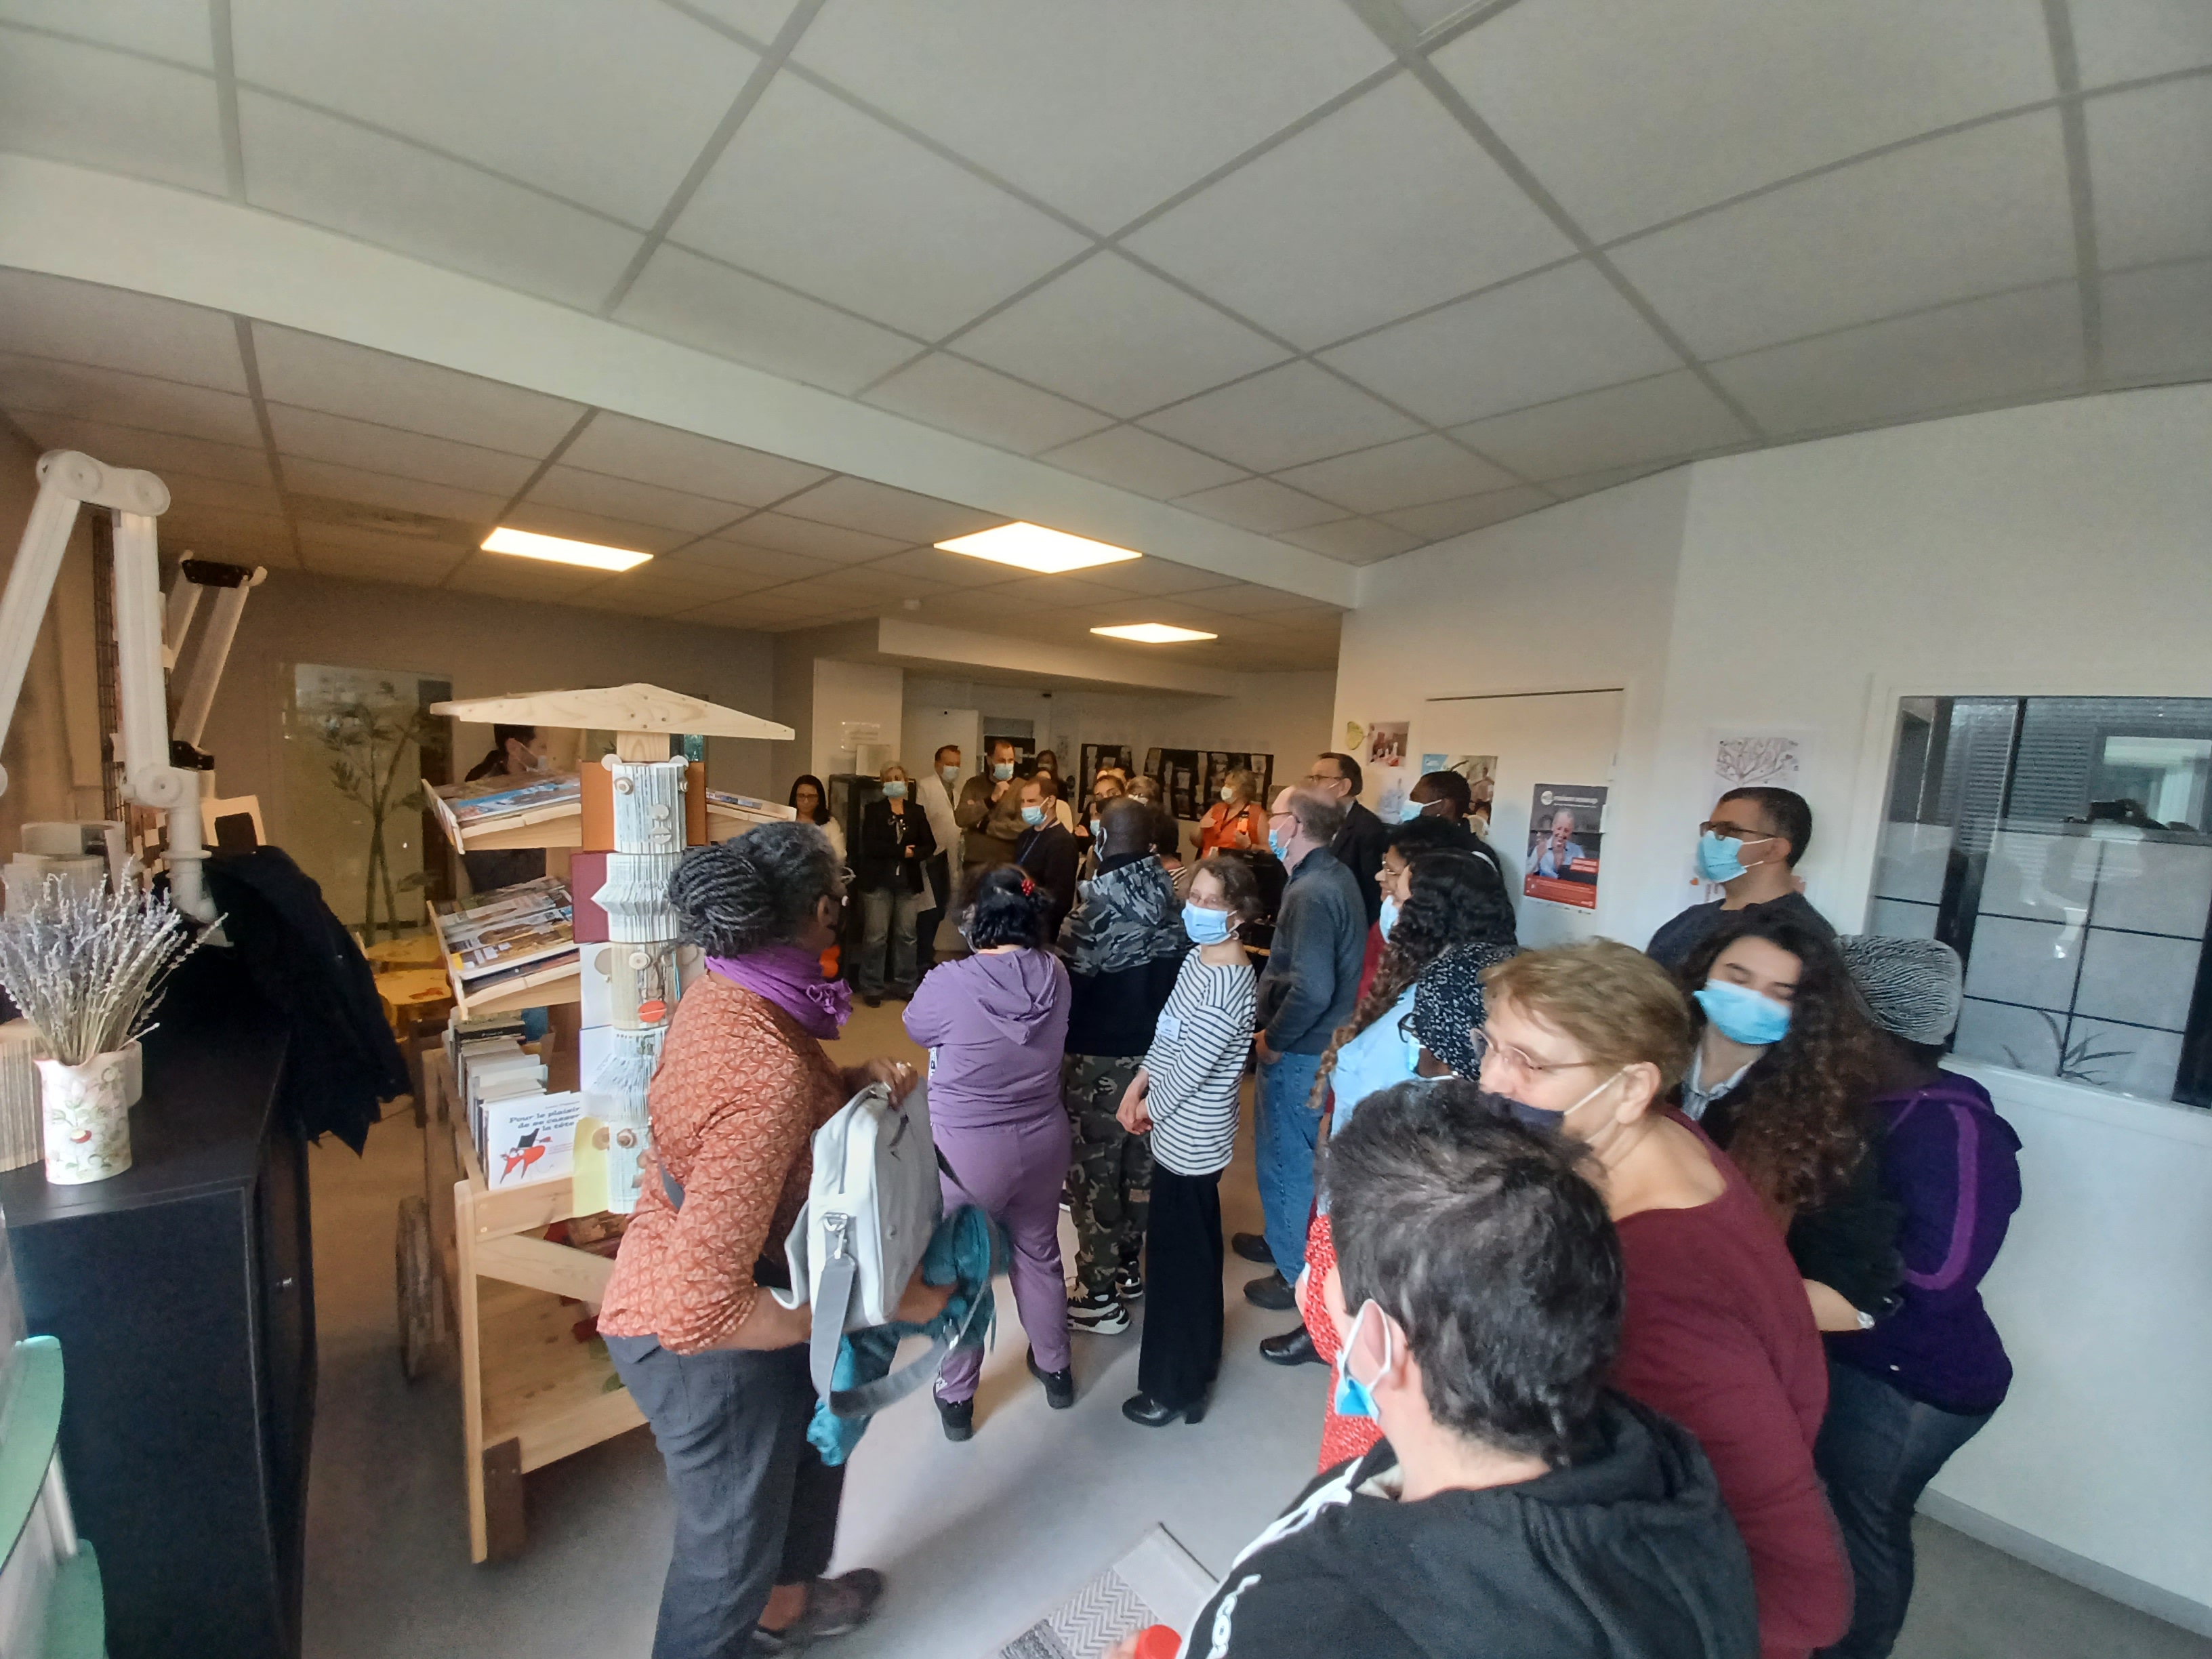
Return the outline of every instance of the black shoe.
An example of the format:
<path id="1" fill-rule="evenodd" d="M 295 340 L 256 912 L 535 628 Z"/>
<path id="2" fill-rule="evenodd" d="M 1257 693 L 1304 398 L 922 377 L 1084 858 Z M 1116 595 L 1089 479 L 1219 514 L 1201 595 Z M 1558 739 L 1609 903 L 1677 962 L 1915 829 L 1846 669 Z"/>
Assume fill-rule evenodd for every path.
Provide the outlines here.
<path id="1" fill-rule="evenodd" d="M 1049 1408 L 1056 1410 L 1068 1409 L 1075 1403 L 1076 1393 L 1072 1367 L 1048 1372 L 1040 1367 L 1032 1349 L 1026 1353 L 1027 1369 L 1042 1384 Z"/>
<path id="2" fill-rule="evenodd" d="M 945 1437 L 955 1443 L 970 1440 L 974 1432 L 974 1402 L 972 1398 L 953 1402 L 939 1397 L 936 1402 Z"/>
<path id="3" fill-rule="evenodd" d="M 1291 1331 L 1262 1340 L 1258 1345 L 1261 1356 L 1270 1362 L 1286 1366 L 1327 1364 L 1317 1352 L 1310 1332 L 1302 1324 Z"/>
<path id="4" fill-rule="evenodd" d="M 1233 1235 L 1231 1243 L 1231 1249 L 1236 1255 L 1248 1261 L 1271 1267 L 1275 1264 L 1263 1233 L 1239 1232 Z"/>
<path id="5" fill-rule="evenodd" d="M 1207 1404 L 1203 1398 L 1182 1407 L 1170 1407 L 1159 1402 L 1147 1394 L 1139 1393 L 1123 1401 L 1121 1410 L 1126 1419 L 1140 1425 L 1155 1428 L 1164 1427 L 1180 1417 L 1188 1423 L 1196 1425 L 1204 1419 Z"/>
<path id="6" fill-rule="evenodd" d="M 832 1578 L 818 1577 L 810 1581 L 806 1610 L 789 1625 L 776 1632 L 756 1627 L 748 1644 L 748 1653 L 762 1655 L 793 1654 L 804 1651 L 816 1641 L 846 1634 L 860 1626 L 872 1616 L 885 1587 L 883 1574 L 863 1568 Z"/>
<path id="7" fill-rule="evenodd" d="M 1115 1291 L 1124 1304 L 1141 1299 L 1144 1294 L 1145 1285 L 1141 1274 L 1133 1264 L 1125 1264 L 1117 1269 L 1115 1278 Z"/>
<path id="8" fill-rule="evenodd" d="M 883 997 L 879 994 L 871 994 L 864 996 L 864 1001 L 866 1006 L 876 1009 L 883 1005 Z"/>
<path id="9" fill-rule="evenodd" d="M 1243 1289 L 1246 1298 L 1257 1306 L 1273 1311 L 1288 1311 L 1295 1306 L 1295 1297 L 1291 1286 L 1279 1271 L 1246 1283 Z"/>

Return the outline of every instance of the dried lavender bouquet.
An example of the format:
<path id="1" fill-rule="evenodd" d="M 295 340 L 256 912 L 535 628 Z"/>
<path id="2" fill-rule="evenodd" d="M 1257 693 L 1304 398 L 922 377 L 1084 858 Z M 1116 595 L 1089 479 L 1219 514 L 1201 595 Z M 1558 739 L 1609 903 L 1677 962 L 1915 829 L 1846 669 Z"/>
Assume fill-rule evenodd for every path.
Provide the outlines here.
<path id="1" fill-rule="evenodd" d="M 0 917 L 0 988 L 38 1030 L 48 1054 L 65 1065 L 78 1066 L 119 1048 L 147 1030 L 169 975 L 198 946 L 184 918 L 165 895 L 69 890 L 58 877 L 49 877 L 36 904 Z"/>

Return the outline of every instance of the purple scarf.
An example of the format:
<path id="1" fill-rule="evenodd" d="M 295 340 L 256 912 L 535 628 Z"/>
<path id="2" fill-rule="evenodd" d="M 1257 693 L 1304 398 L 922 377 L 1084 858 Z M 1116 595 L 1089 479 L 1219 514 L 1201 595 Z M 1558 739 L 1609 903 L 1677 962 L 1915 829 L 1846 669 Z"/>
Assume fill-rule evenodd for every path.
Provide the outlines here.
<path id="1" fill-rule="evenodd" d="M 852 988 L 842 981 L 827 981 L 822 975 L 819 957 L 792 944 L 778 944 L 731 958 L 708 956 L 705 960 L 709 969 L 777 1005 L 816 1038 L 835 1038 L 849 1017 Z"/>

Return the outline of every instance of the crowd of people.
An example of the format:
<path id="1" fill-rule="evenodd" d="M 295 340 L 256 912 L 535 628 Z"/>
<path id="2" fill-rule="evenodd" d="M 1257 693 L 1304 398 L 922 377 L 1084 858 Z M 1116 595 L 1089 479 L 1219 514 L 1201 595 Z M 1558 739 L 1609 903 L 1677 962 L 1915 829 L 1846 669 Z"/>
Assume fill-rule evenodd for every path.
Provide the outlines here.
<path id="1" fill-rule="evenodd" d="M 1227 1570 L 1182 1649 L 1187 1655 L 1886 1656 L 1912 1594 L 1911 1515 L 1923 1488 L 2003 1401 L 2011 1369 L 1978 1291 L 2020 1200 L 2016 1139 L 1978 1085 L 1941 1065 L 1962 1002 L 1960 958 L 1936 940 L 1837 935 L 1795 877 L 1813 834 L 1810 808 L 1786 789 L 1734 790 L 1697 830 L 1695 868 L 1721 895 L 1667 921 L 1642 950 L 1607 939 L 1521 950 L 1509 879 L 1464 777 L 1428 775 L 1390 825 L 1364 805 L 1358 761 L 1331 752 L 1266 802 L 1251 773 L 1225 778 L 1186 860 L 1155 781 L 1104 769 L 1072 801 L 1048 753 L 1028 768 L 1000 744 L 970 777 L 948 749 L 925 778 L 886 767 L 848 870 L 814 778 L 793 786 L 799 819 L 686 854 L 670 896 L 712 970 L 679 1006 L 651 1098 L 656 1160 L 598 1317 L 619 1370 L 654 1430 L 676 1496 L 677 1537 L 653 1652 L 661 1657 L 795 1651 L 869 1617 L 881 1576 L 826 1574 L 843 1475 L 807 1443 L 806 1316 L 757 1291 L 784 1282 L 780 1244 L 808 1188 L 811 1132 L 866 1080 L 912 1088 L 913 1068 L 885 1058 L 841 1067 L 823 1050 L 860 994 L 903 998 L 906 1032 L 930 1054 L 929 1097 L 947 1207 L 978 1206 L 1000 1230 L 1030 1372 L 1054 1410 L 1077 1401 L 1077 1334 L 1118 1335 L 1145 1305 L 1132 1424 L 1202 1423 L 1222 1364 L 1228 1253 L 1264 1268 L 1243 1294 L 1297 1322 L 1259 1344 L 1269 1363 L 1327 1366 L 1318 1475 Z M 1224 1239 L 1219 1183 L 1234 1152 L 1249 1072 L 1261 1230 Z M 933 1391 L 947 1438 L 975 1434 L 976 1352 L 951 1355 Z M 865 917 L 849 988 L 819 965 L 855 900 Z M 916 1276 L 896 1316 L 926 1322 L 950 1292 Z M 1077 1251 L 1062 1261 L 1063 1204 Z"/>

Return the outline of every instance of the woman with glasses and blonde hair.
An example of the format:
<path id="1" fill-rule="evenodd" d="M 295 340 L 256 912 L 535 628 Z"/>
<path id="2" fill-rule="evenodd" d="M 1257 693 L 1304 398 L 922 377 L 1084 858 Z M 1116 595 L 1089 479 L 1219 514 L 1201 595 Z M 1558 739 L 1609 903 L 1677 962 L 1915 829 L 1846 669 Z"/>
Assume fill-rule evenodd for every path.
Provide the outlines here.
<path id="1" fill-rule="evenodd" d="M 1801 1276 L 1759 1197 L 1724 1154 L 1665 1099 L 1691 1063 L 1692 1021 L 1681 991 L 1658 964 L 1630 946 L 1604 939 L 1524 953 L 1487 970 L 1486 1023 L 1475 1042 L 1481 1084 L 1496 1109 L 1584 1144 L 1596 1162 L 1597 1182 L 1620 1237 L 1626 1274 L 1626 1308 L 1613 1385 L 1686 1427 L 1703 1446 L 1749 1554 L 1757 1589 L 1762 1659 L 1807 1655 L 1838 1639 L 1849 1626 L 1853 1590 L 1836 1522 L 1813 1466 L 1813 1447 L 1828 1401 L 1826 1358 Z"/>

